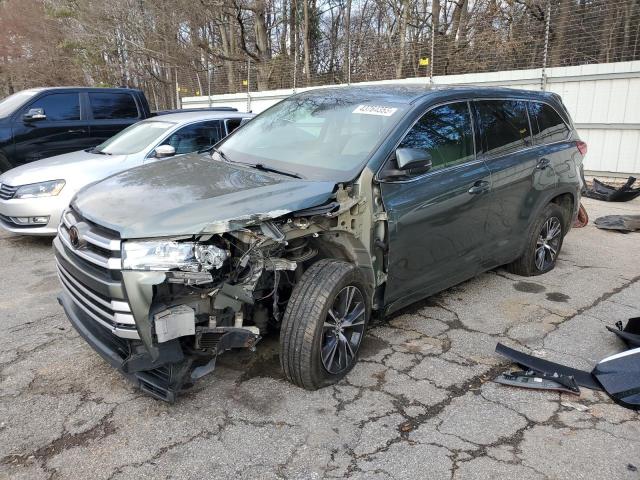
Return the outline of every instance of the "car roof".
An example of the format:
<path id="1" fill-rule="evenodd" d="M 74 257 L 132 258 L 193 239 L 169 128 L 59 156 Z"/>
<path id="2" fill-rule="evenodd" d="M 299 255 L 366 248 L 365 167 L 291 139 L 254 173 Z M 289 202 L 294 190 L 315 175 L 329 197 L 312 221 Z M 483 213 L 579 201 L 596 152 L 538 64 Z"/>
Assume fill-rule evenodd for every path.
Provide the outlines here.
<path id="1" fill-rule="evenodd" d="M 186 111 L 184 112 L 165 114 L 154 116 L 143 121 L 164 121 L 178 123 L 182 123 L 203 120 L 230 119 L 231 118 L 253 118 L 255 114 L 230 111 Z"/>
<path id="2" fill-rule="evenodd" d="M 552 93 L 546 92 L 499 87 L 490 87 L 470 85 L 439 85 L 429 84 L 425 79 L 425 83 L 390 83 L 370 85 L 356 85 L 321 88 L 306 91 L 299 94 L 301 96 L 316 96 L 342 98 L 362 97 L 370 101 L 379 101 L 391 103 L 410 104 L 425 98 L 450 97 L 457 94 L 465 98 L 476 96 L 483 97 L 518 97 L 530 99 L 543 99 L 547 100 L 552 97 Z"/>
<path id="3" fill-rule="evenodd" d="M 142 90 L 128 87 L 93 87 L 71 86 L 58 86 L 56 87 L 38 87 L 26 89 L 25 91 L 39 92 L 46 91 L 100 91 L 119 92 L 134 91 L 139 92 Z"/>

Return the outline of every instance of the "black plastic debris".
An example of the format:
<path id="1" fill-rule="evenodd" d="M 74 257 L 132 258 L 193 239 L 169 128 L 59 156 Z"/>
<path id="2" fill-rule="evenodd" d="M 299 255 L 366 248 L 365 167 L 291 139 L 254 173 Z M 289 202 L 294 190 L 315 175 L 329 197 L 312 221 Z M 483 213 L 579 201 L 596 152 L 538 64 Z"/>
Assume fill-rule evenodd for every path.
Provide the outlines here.
<path id="1" fill-rule="evenodd" d="M 610 202 L 626 202 L 640 196 L 640 188 L 631 188 L 636 181 L 635 177 L 630 176 L 625 184 L 617 188 L 614 186 L 606 184 L 596 179 L 593 180 L 592 186 L 584 191 L 583 195 L 587 197 Z"/>
<path id="2" fill-rule="evenodd" d="M 635 348 L 606 358 L 602 360 L 597 364 L 592 372 L 594 376 L 602 386 L 607 394 L 617 403 L 625 407 L 632 409 L 640 409 L 640 348 Z"/>
<path id="3" fill-rule="evenodd" d="M 629 318 L 627 323 L 624 328 L 621 321 L 616 322 L 615 327 L 616 328 L 608 326 L 606 328 L 620 338 L 627 344 L 629 348 L 633 348 L 640 347 L 640 317 Z"/>
<path id="4" fill-rule="evenodd" d="M 544 390 L 551 390 L 580 395 L 580 390 L 574 378 L 570 376 L 569 377 L 556 374 L 552 375 L 531 370 L 520 371 L 504 373 L 495 379 L 496 382 L 501 384 L 525 388 Z"/>
<path id="5" fill-rule="evenodd" d="M 640 409 L 640 347 L 610 356 L 600 361 L 590 373 L 538 358 L 510 348 L 498 342 L 496 352 L 531 370 L 544 375 L 548 378 L 555 375 L 563 377 L 573 377 L 578 385 L 595 390 L 603 390 L 617 403 L 627 408 L 636 410 Z"/>
<path id="6" fill-rule="evenodd" d="M 569 367 L 532 356 L 498 343 L 495 352 L 530 370 L 551 376 L 556 375 L 564 377 L 572 377 L 579 386 L 595 390 L 602 390 L 602 388 L 593 377 L 591 373 Z"/>
<path id="7" fill-rule="evenodd" d="M 640 230 L 640 215 L 608 215 L 596 219 L 594 223 L 597 228 L 611 230 L 615 230 L 626 233 Z"/>

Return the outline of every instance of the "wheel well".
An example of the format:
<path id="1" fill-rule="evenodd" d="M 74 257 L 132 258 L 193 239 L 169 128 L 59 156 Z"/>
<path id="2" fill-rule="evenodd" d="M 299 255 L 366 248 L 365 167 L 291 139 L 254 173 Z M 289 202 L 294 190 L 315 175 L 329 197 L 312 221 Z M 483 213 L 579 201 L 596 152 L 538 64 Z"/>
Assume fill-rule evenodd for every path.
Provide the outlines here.
<path id="1" fill-rule="evenodd" d="M 575 201 L 574 196 L 570 193 L 565 193 L 557 196 L 551 199 L 550 203 L 556 204 L 563 210 L 565 222 L 565 230 L 566 232 L 571 224 L 575 205 Z"/>

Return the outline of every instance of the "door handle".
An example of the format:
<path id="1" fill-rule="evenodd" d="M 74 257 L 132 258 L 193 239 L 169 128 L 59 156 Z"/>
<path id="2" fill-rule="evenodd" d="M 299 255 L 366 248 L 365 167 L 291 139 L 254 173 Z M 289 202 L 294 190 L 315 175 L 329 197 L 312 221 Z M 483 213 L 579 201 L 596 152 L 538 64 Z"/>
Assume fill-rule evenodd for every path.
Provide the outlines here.
<path id="1" fill-rule="evenodd" d="M 543 170 L 550 166 L 551 161 L 546 158 L 542 158 L 537 162 L 536 167 L 536 169 L 539 170 Z"/>
<path id="2" fill-rule="evenodd" d="M 476 182 L 475 182 L 468 191 L 469 194 L 480 194 L 489 191 L 489 185 L 490 185 L 488 181 L 480 180 Z"/>
<path id="3" fill-rule="evenodd" d="M 86 130 L 84 129 L 70 129 L 66 132 L 69 133 L 86 133 Z"/>

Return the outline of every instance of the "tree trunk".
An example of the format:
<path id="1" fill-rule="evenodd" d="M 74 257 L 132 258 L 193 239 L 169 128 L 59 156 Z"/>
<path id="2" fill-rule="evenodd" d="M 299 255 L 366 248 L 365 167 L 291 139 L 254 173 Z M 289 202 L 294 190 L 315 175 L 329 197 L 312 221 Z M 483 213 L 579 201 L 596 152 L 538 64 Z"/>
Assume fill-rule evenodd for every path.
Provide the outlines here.
<path id="1" fill-rule="evenodd" d="M 306 82 L 307 86 L 309 86 L 311 82 L 310 59 L 310 22 L 309 5 L 309 0 L 303 0 L 303 37 L 304 59 L 304 66 Z"/>
<path id="2" fill-rule="evenodd" d="M 345 19 L 345 36 L 344 59 L 344 75 L 348 83 L 350 81 L 351 61 L 350 57 L 351 53 L 350 49 L 351 43 L 351 8 L 352 0 L 347 0 L 346 4 Z"/>
<path id="3" fill-rule="evenodd" d="M 396 65 L 396 70 L 395 75 L 397 79 L 402 78 L 403 68 L 405 56 L 406 38 L 406 32 L 407 22 L 409 10 L 409 0 L 402 0 L 401 5 L 401 9 L 399 23 L 399 50 L 398 57 Z"/>

